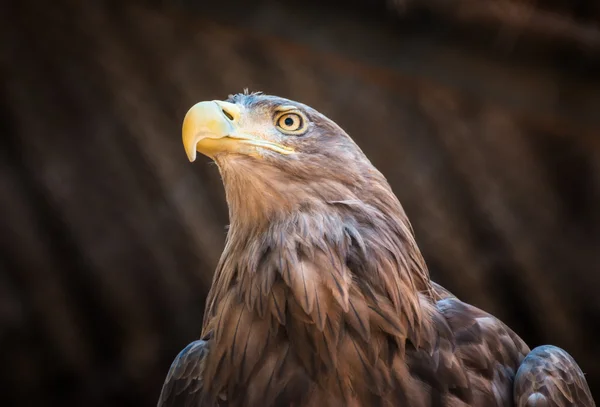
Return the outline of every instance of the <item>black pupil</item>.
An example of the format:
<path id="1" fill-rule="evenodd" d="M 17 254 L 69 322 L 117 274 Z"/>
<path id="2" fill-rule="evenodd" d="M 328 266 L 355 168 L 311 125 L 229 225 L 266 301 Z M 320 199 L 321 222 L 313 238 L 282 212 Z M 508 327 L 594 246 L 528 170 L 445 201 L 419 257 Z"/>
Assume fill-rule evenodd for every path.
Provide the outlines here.
<path id="1" fill-rule="evenodd" d="M 284 121 L 285 125 L 288 126 L 292 126 L 294 124 L 294 120 L 290 117 L 287 117 Z"/>

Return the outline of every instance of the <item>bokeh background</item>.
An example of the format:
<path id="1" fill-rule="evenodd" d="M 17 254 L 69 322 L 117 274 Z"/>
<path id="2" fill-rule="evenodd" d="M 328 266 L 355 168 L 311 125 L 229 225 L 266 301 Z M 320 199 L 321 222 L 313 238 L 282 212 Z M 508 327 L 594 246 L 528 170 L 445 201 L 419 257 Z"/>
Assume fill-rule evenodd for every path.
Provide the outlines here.
<path id="1" fill-rule="evenodd" d="M 0 406 L 154 406 L 170 362 L 180 349 L 200 334 L 204 300 L 226 236 L 227 210 L 217 168 L 202 156 L 194 165 L 187 161 L 180 140 L 180 126 L 185 112 L 197 100 L 222 99 L 247 87 L 294 99 L 317 108 L 345 128 L 388 179 L 407 210 L 434 279 L 464 299 L 500 317 L 533 346 L 550 342 L 566 349 L 581 363 L 596 397 L 600 397 L 600 131 L 600 2 L 593 0 L 441 0 L 147 1 L 7 0 L 0 5 L 0 365 Z"/>

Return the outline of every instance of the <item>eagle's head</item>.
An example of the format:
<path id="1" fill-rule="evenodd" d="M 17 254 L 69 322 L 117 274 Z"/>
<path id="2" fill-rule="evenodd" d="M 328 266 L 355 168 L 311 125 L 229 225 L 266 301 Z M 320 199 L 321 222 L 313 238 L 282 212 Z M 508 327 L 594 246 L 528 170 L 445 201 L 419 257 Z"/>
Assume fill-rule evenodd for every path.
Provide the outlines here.
<path id="1" fill-rule="evenodd" d="M 286 215 L 298 208 L 324 205 L 328 202 L 343 201 L 350 202 L 364 201 L 382 193 L 391 201 L 396 201 L 384 177 L 376 170 L 353 140 L 334 122 L 314 109 L 301 103 L 274 96 L 244 93 L 231 96 L 227 101 L 207 101 L 198 103 L 189 110 L 183 123 L 183 142 L 189 161 L 195 161 L 197 151 L 206 155 L 214 160 L 221 171 L 229 203 L 232 226 L 238 221 L 245 222 L 251 219 L 254 224 L 262 219 L 269 220 Z"/>

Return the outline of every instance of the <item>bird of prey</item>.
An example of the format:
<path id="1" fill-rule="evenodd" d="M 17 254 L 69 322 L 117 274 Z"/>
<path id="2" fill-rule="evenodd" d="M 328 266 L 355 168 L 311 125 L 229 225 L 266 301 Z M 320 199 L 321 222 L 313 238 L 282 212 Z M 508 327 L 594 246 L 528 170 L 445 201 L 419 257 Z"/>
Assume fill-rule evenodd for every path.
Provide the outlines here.
<path id="1" fill-rule="evenodd" d="M 511 329 L 493 316 L 462 301 L 432 281 L 405 212 L 383 175 L 376 169 L 349 136 L 336 123 L 307 105 L 273 96 L 245 92 L 221 101 L 199 102 L 188 111 L 183 123 L 183 145 L 190 161 L 194 161 L 198 151 L 215 160 L 222 177 L 229 209 L 230 225 L 225 246 L 207 300 L 201 338 L 185 347 L 172 363 L 161 392 L 158 406 L 297 406 L 386 406 L 442 407 L 459 406 L 569 406 L 590 407 L 595 405 L 582 371 L 570 355 L 558 347 L 544 346 L 531 350 Z"/>

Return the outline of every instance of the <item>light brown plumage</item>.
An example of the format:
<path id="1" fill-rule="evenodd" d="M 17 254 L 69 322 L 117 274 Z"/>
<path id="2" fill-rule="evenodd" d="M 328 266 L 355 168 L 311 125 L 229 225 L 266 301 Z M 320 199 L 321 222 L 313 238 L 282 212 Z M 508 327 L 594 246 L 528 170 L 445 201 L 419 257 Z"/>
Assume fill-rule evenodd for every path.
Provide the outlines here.
<path id="1" fill-rule="evenodd" d="M 249 139 L 277 143 L 277 148 L 241 153 L 227 136 L 227 150 L 217 154 L 219 142 L 210 141 L 210 153 L 221 171 L 229 205 L 231 222 L 226 245 L 208 297 L 201 340 L 193 343 L 175 359 L 164 385 L 158 406 L 475 406 L 594 405 L 583 375 L 574 361 L 562 350 L 550 346 L 527 357 L 529 349 L 518 336 L 496 318 L 455 298 L 451 293 L 432 282 L 405 213 L 382 174 L 377 171 L 350 138 L 336 124 L 309 107 L 288 100 L 257 94 L 238 94 L 222 105 L 224 121 L 220 128 L 231 128 Z M 275 113 L 280 106 L 293 107 L 307 129 L 292 135 L 282 129 Z M 202 114 L 216 115 L 214 105 L 202 105 Z M 517 373 L 517 386 L 513 392 L 513 382 Z"/>

